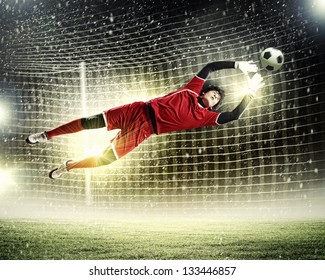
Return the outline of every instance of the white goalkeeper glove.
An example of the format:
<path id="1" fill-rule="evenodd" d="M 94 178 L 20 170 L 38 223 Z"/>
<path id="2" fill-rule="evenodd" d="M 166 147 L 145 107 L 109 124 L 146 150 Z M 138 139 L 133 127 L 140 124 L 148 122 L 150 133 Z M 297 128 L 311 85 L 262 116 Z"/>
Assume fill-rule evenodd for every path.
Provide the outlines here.
<path id="1" fill-rule="evenodd" d="M 249 72 L 253 72 L 256 73 L 258 69 L 257 65 L 252 61 L 236 61 L 235 64 L 235 68 L 240 70 L 246 75 L 248 75 Z"/>
<path id="2" fill-rule="evenodd" d="M 247 81 L 248 85 L 249 93 L 252 97 L 255 97 L 257 91 L 265 85 L 265 84 L 262 77 L 259 73 L 255 73 L 253 77 L 251 79 L 247 74 Z"/>

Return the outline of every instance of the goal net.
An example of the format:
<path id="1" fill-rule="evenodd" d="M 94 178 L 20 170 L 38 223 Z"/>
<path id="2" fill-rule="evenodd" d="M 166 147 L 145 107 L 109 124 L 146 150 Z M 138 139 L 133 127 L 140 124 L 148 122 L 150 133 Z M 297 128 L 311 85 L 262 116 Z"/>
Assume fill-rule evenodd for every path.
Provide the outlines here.
<path id="1" fill-rule="evenodd" d="M 282 211 L 318 211 L 316 206 L 324 204 L 325 195 L 324 178 L 324 100 L 325 92 L 324 59 L 324 29 L 310 15 L 307 7 L 287 4 L 285 0 L 272 10 L 262 3 L 247 4 L 243 1 L 229 1 L 225 4 L 201 1 L 180 1 L 173 5 L 162 2 L 152 5 L 140 2 L 137 6 L 119 5 L 112 1 L 92 1 L 77 5 L 75 0 L 59 5 L 51 3 L 30 7 L 22 3 L 3 4 L 3 26 L 0 37 L 1 85 L 0 91 L 2 103 L 8 105 L 10 118 L 1 124 L 2 137 L 1 148 L 1 170 L 8 171 L 12 176 L 2 188 L 2 197 L 18 204 L 43 205 L 44 207 L 87 206 L 102 209 L 181 212 L 207 210 L 212 213 L 227 210 L 242 212 L 248 210 L 266 212 L 275 209 Z M 271 72 L 261 69 L 266 85 L 239 120 L 216 128 L 209 127 L 153 136 L 125 157 L 109 166 L 90 170 L 74 170 L 55 181 L 48 179 L 48 171 L 67 159 L 76 159 L 104 150 L 117 131 L 108 132 L 104 129 L 87 131 L 55 138 L 46 144 L 30 147 L 23 143 L 28 134 L 49 129 L 74 119 L 99 113 L 104 110 L 135 101 L 145 101 L 168 93 L 184 85 L 208 62 L 219 60 L 254 60 L 259 66 L 259 52 L 270 46 L 282 49 L 286 62 L 280 71 Z M 244 76 L 237 70 L 221 70 L 210 75 L 209 82 L 217 84 L 226 90 L 226 98 L 222 110 L 232 110 L 244 96 L 247 87 Z"/>

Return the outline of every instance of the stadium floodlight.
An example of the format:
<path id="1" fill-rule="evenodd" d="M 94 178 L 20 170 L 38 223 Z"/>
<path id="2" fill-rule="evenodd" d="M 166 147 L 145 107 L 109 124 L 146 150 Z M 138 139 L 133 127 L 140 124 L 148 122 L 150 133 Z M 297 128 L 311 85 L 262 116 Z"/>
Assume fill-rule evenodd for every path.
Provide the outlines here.
<path id="1" fill-rule="evenodd" d="M 313 14 L 316 18 L 320 19 L 325 21 L 325 0 L 315 0 L 308 2 L 310 3 Z"/>

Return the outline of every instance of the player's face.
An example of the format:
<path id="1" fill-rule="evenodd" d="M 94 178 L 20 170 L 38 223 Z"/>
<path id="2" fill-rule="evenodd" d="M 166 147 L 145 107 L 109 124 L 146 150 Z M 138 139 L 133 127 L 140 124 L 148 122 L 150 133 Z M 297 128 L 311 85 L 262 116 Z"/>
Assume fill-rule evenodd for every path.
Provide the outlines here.
<path id="1" fill-rule="evenodd" d="M 218 103 L 221 99 L 221 97 L 218 91 L 213 90 L 206 92 L 202 97 L 203 103 L 204 103 L 206 107 L 212 107 Z"/>

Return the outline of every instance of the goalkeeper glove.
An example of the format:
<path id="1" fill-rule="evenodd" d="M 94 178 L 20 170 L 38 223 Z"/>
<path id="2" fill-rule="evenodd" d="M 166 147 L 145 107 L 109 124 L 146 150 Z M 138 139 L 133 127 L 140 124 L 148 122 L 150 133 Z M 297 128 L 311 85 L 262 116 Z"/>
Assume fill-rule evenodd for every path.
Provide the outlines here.
<path id="1" fill-rule="evenodd" d="M 235 68 L 240 70 L 246 75 L 248 75 L 248 72 L 257 72 L 258 69 L 257 65 L 252 62 L 254 61 L 236 61 L 235 64 Z"/>
<path id="2" fill-rule="evenodd" d="M 265 84 L 262 77 L 259 73 L 256 73 L 251 79 L 247 74 L 247 78 L 248 88 L 250 93 L 249 93 L 251 97 L 255 97 L 257 91 L 265 85 Z"/>

